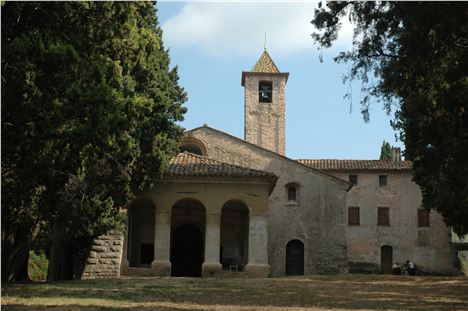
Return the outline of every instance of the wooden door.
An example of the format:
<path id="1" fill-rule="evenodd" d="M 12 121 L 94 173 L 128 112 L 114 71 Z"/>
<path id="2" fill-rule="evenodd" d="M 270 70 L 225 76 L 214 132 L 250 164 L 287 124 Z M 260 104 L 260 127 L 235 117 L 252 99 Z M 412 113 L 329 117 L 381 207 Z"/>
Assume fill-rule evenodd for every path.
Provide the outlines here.
<path id="1" fill-rule="evenodd" d="M 386 274 L 391 274 L 392 272 L 393 255 L 393 251 L 391 246 L 382 246 L 381 249 L 381 273 Z"/>
<path id="2" fill-rule="evenodd" d="M 297 240 L 289 241 L 286 247 L 286 275 L 304 275 L 304 245 L 301 241 Z"/>

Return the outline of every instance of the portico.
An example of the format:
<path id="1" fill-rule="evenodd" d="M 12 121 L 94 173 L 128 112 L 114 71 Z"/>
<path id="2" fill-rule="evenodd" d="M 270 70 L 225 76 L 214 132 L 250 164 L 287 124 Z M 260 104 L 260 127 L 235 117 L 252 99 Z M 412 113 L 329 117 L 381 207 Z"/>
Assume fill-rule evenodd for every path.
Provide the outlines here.
<path id="1" fill-rule="evenodd" d="M 172 160 L 163 178 L 157 182 L 152 190 L 133 202 L 127 210 L 128 220 L 128 231 L 125 239 L 122 269 L 122 274 L 138 274 L 168 276 L 214 276 L 224 269 L 236 268 L 235 270 L 254 276 L 266 277 L 269 273 L 268 256 L 268 198 L 276 182 L 276 176 L 270 173 L 241 167 L 224 163 L 189 153 L 181 153 Z M 148 263 L 148 249 L 153 250 L 152 261 Z M 149 235 L 154 243 L 148 243 Z"/>

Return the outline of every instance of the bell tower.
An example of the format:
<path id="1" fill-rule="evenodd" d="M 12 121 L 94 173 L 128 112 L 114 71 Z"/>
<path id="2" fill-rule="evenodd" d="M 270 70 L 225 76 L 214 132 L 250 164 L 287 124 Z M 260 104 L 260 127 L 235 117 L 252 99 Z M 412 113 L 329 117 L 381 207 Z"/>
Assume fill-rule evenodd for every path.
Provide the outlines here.
<path id="1" fill-rule="evenodd" d="M 289 74 L 280 72 L 268 53 L 266 48 L 251 71 L 243 71 L 241 84 L 244 88 L 244 139 L 249 142 L 269 150 L 285 155 L 285 93 L 286 85 Z"/>

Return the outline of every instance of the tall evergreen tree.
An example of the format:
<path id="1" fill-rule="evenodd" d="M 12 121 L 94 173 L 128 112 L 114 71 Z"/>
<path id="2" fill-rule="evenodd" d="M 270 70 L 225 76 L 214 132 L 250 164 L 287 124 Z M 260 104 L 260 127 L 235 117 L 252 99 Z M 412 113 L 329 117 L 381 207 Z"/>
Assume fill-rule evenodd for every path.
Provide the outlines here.
<path id="1" fill-rule="evenodd" d="M 381 147 L 380 160 L 391 160 L 392 158 L 392 147 L 389 143 L 384 140 Z"/>
<path id="2" fill-rule="evenodd" d="M 364 96 L 361 103 L 364 118 L 368 121 L 370 101 L 382 102 L 387 111 L 396 106 L 396 117 L 392 124 L 400 134 L 400 139 L 405 143 L 405 158 L 413 161 L 413 179 L 421 187 L 424 208 L 435 209 L 444 217 L 446 224 L 459 234 L 468 233 L 468 45 L 468 4 L 461 2 L 375 2 L 345 1 L 341 2 L 329 2 L 315 11 L 315 16 L 312 23 L 320 30 L 312 36 L 321 47 L 330 47 L 337 37 L 341 24 L 341 19 L 347 17 L 355 24 L 353 46 L 350 51 L 342 52 L 334 59 L 339 62 L 348 62 L 351 66 L 348 78 L 361 80 Z"/>
<path id="3" fill-rule="evenodd" d="M 79 277 L 88 248 L 94 238 L 117 226 L 119 209 L 127 204 L 137 192 L 150 188 L 176 150 L 184 130 L 176 122 L 183 120 L 186 93 L 178 84 L 177 68 L 170 69 L 168 53 L 162 42 L 162 32 L 157 21 L 155 4 L 148 2 L 6 2 L 2 10 L 2 197 L 2 279 L 15 280 L 19 270 L 14 264 L 19 247 L 30 243 L 37 231 L 42 230 L 48 234 L 51 244 L 48 280 L 68 279 Z"/>

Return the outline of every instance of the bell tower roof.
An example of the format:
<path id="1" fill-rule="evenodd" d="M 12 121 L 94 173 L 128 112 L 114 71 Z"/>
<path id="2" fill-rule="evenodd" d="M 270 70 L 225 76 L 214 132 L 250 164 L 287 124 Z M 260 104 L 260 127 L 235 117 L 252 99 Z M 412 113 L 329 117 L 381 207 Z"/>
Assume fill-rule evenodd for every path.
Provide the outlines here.
<path id="1" fill-rule="evenodd" d="M 276 65 L 265 48 L 264 52 L 262 54 L 254 66 L 250 71 L 243 71 L 242 74 L 241 85 L 244 86 L 245 84 L 245 79 L 250 76 L 264 76 L 268 77 L 275 76 L 281 76 L 286 78 L 286 82 L 290 73 L 285 72 L 285 73 L 279 71 L 278 67 Z"/>
<path id="2" fill-rule="evenodd" d="M 266 48 L 252 69 L 251 72 L 265 73 L 279 73 L 279 71 L 277 67 L 266 50 Z"/>

